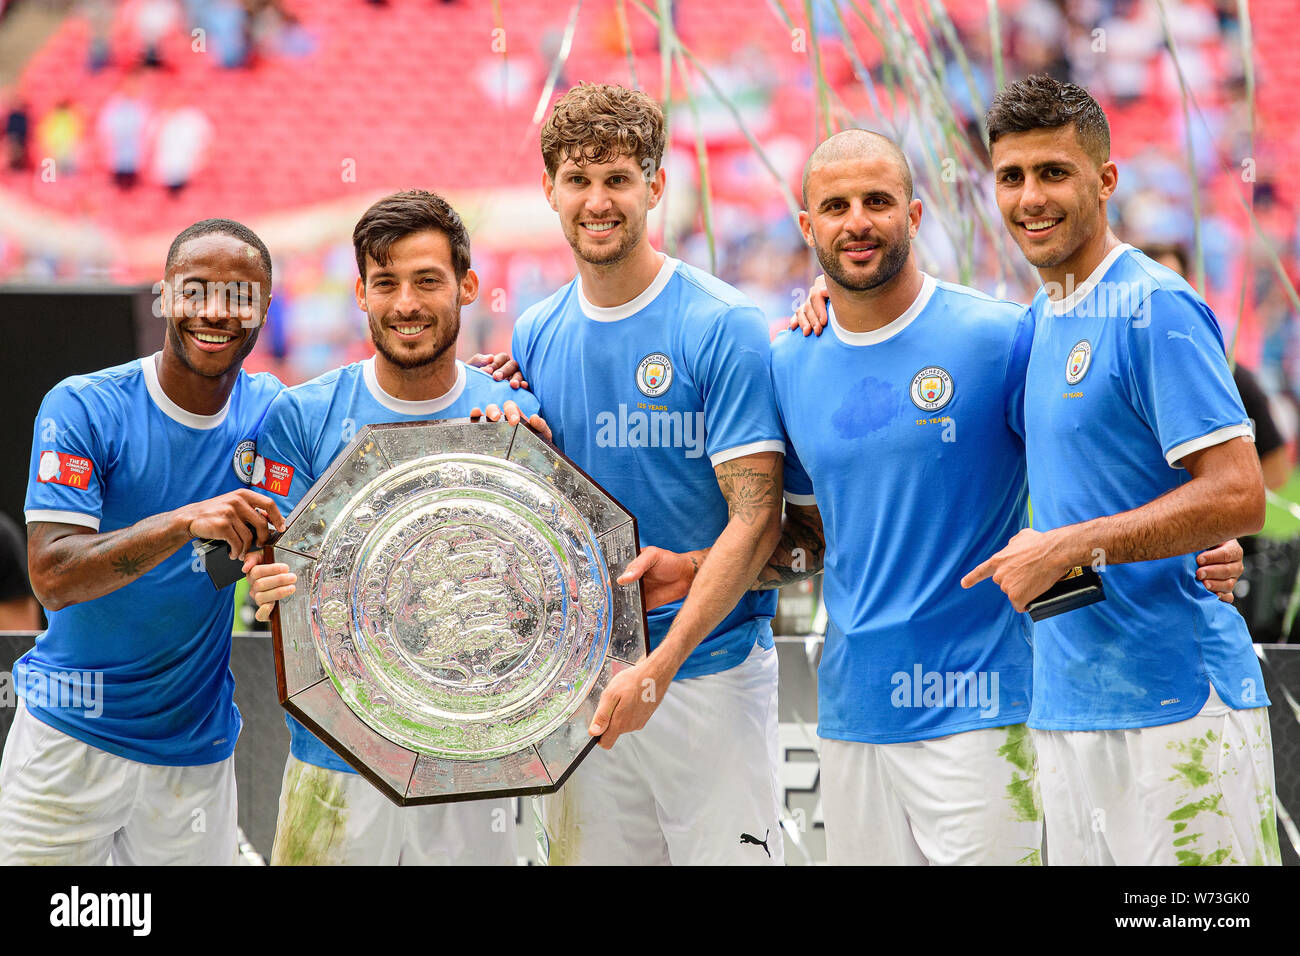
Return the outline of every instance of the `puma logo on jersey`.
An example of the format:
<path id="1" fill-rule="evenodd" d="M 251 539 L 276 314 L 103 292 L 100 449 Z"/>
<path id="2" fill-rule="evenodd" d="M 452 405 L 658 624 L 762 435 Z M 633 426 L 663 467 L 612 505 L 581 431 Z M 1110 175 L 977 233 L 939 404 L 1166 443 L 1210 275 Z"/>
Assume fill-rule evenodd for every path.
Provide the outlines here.
<path id="1" fill-rule="evenodd" d="M 1184 339 L 1188 341 L 1192 341 L 1192 337 L 1190 333 L 1184 333 L 1173 330 L 1167 330 L 1167 338 L 1172 340 L 1178 338 Z"/>
<path id="2" fill-rule="evenodd" d="M 740 844 L 751 844 L 761 846 L 769 858 L 772 857 L 767 842 L 770 834 L 770 830 L 766 830 L 764 839 L 761 840 L 747 833 L 742 833 L 739 840 Z"/>

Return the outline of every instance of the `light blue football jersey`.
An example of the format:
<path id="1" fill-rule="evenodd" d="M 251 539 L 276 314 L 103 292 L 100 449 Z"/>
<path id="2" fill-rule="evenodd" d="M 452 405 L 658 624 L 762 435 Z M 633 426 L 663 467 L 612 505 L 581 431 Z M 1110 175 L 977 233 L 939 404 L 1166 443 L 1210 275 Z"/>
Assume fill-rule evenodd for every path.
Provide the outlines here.
<path id="1" fill-rule="evenodd" d="M 1026 387 L 1027 457 L 1035 529 L 1043 531 L 1137 508 L 1191 480 L 1179 463 L 1186 454 L 1253 433 L 1229 370 L 1220 329 L 1210 309 L 1180 276 L 1124 244 L 1113 250 L 1086 281 L 1055 303 L 1041 289 L 1033 302 L 1035 329 Z M 1210 685 L 1234 709 L 1267 705 L 1260 667 L 1242 616 L 1197 582 L 1195 553 L 1162 560 L 1103 566 L 1105 601 L 1039 622 L 1035 630 L 1034 702 L 1029 725 L 1042 729 L 1091 730 L 1132 728 L 1177 722 L 1195 715 L 1207 701 Z"/>
<path id="2" fill-rule="evenodd" d="M 507 382 L 498 382 L 479 369 L 457 362 L 457 381 L 448 393 L 427 401 L 403 401 L 390 396 L 378 385 L 373 358 L 329 372 L 308 382 L 285 390 L 270 407 L 257 437 L 258 489 L 272 495 L 286 517 L 362 427 L 372 424 L 467 417 L 473 409 L 514 400 L 525 416 L 537 413 L 537 400 L 526 390 L 513 390 Z M 299 760 L 335 771 L 354 772 L 349 765 L 292 716 L 285 714 L 291 735 L 291 753 Z M 289 600 L 304 598 L 301 593 Z"/>
<path id="3" fill-rule="evenodd" d="M 641 547 L 655 546 L 679 552 L 711 547 L 728 522 L 728 507 L 713 469 L 731 459 L 763 452 L 785 452 L 767 367 L 768 336 L 766 319 L 744 295 L 707 273 L 666 256 L 653 283 L 630 303 L 608 309 L 587 302 L 578 278 L 524 313 L 515 325 L 512 352 L 541 405 L 557 446 L 636 516 Z M 772 647 L 771 619 L 776 607 L 775 592 L 749 592 L 685 662 L 676 676 L 686 678 L 724 671 L 741 663 L 755 645 Z M 682 602 L 675 602 L 648 613 L 652 648 L 661 643 Z"/>
<path id="4" fill-rule="evenodd" d="M 830 623 L 818 675 L 820 737 L 874 743 L 909 741 L 1024 722 L 1030 707 L 1032 656 L 1027 617 L 1016 612 L 991 580 L 964 591 L 959 580 L 1027 524 L 1022 409 L 1024 374 L 1032 332 L 1026 308 L 926 276 L 919 296 L 900 317 L 880 330 L 858 333 L 845 330 L 834 317 L 820 337 L 786 331 L 773 342 L 771 372 L 787 439 L 786 496 L 791 503 L 818 506 L 825 532 L 824 596 Z"/>
<path id="5" fill-rule="evenodd" d="M 49 627 L 15 666 L 15 683 L 35 718 L 100 750 L 143 763 L 173 766 L 201 765 L 226 760 L 234 750 L 242 722 L 233 699 L 234 680 L 229 667 L 234 588 L 215 589 L 193 547 L 184 547 L 132 582 L 101 597 L 48 613 Z M 153 356 L 98 372 L 65 379 L 46 395 L 36 420 L 25 509 L 26 521 L 80 525 L 102 533 L 123 529 L 151 516 L 246 487 L 253 468 L 253 440 L 263 415 L 282 386 L 272 375 L 240 373 L 225 408 L 214 416 L 195 415 L 179 407 L 161 390 Z"/>

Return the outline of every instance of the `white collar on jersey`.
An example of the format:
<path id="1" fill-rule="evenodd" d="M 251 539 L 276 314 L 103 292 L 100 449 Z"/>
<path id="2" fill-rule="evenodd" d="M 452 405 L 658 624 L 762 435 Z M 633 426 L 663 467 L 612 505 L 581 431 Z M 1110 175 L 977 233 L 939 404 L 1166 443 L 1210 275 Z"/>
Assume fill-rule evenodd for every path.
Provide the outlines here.
<path id="1" fill-rule="evenodd" d="M 629 302 L 614 307 L 598 307 L 589 302 L 583 291 L 580 276 L 576 283 L 580 308 L 587 317 L 596 321 L 607 322 L 617 321 L 631 316 L 646 308 L 668 284 L 678 264 L 678 260 L 659 252 L 663 261 L 654 279 L 646 289 Z"/>
<path id="2" fill-rule="evenodd" d="M 199 415 L 183 409 L 168 397 L 164 391 L 158 378 L 157 365 L 162 352 L 140 359 L 144 379 L 147 391 L 154 403 L 166 416 L 183 425 L 200 430 L 211 430 L 221 425 L 227 417 L 230 407 L 230 397 L 221 410 L 213 415 Z"/>
<path id="3" fill-rule="evenodd" d="M 899 334 L 916 319 L 928 303 L 937 285 L 937 281 L 930 275 L 922 273 L 923 280 L 921 288 L 916 297 L 906 310 L 894 320 L 879 329 L 863 332 L 855 332 L 845 329 L 837 320 L 829 301 L 827 305 L 830 326 L 838 339 L 847 345 L 860 346 L 879 344 Z"/>
<path id="4" fill-rule="evenodd" d="M 392 411 L 403 415 L 416 416 L 427 415 L 441 411 L 456 401 L 464 391 L 466 384 L 465 367 L 458 361 L 456 362 L 457 372 L 455 383 L 446 393 L 433 399 L 417 401 L 402 400 L 389 395 L 379 384 L 375 370 L 375 360 L 373 356 L 363 362 L 363 379 L 368 390 L 372 396 L 379 404 Z"/>
<path id="5" fill-rule="evenodd" d="M 1087 297 L 1104 277 L 1119 256 L 1124 252 L 1135 248 L 1128 243 L 1122 243 L 1109 252 L 1089 276 L 1068 295 L 1057 301 L 1047 300 L 1047 310 L 1051 315 L 1061 316 L 1071 311 Z"/>

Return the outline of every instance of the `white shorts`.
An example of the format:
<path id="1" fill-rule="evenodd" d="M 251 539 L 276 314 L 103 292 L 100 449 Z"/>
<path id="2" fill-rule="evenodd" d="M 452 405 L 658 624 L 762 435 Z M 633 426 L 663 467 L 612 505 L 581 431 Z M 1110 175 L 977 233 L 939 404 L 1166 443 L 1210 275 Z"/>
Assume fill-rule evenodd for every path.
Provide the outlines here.
<path id="1" fill-rule="evenodd" d="M 777 651 L 755 647 L 742 664 L 721 673 L 672 681 L 659 707 L 643 729 L 620 737 L 610 751 L 595 746 L 560 790 L 541 799 L 551 865 L 762 865 L 783 863 L 784 849 L 779 820 L 777 769 Z"/>
<path id="2" fill-rule="evenodd" d="M 1114 731 L 1034 731 L 1047 828 L 1049 865 L 1177 865 L 1232 864 L 1280 865 L 1274 801 L 1274 768 L 1267 707 L 1233 710 L 1212 690 L 1206 706 L 1193 718 L 1166 725 Z"/>
<path id="3" fill-rule="evenodd" d="M 216 764 L 180 767 L 145 764 L 104 752 L 47 725 L 31 715 L 20 700 L 0 761 L 0 865 L 102 865 L 233 865 L 238 857 L 237 798 L 233 756 Z"/>
<path id="4" fill-rule="evenodd" d="M 516 831 L 513 808 L 510 799 L 495 799 L 400 808 L 359 774 L 336 771 L 302 762 L 290 754 L 286 762 L 271 861 L 272 865 L 513 865 L 517 864 Z"/>
<path id="5" fill-rule="evenodd" d="M 1037 789 L 1033 746 L 1024 723 L 999 728 L 979 729 L 921 741 L 879 744 L 826 739 L 820 740 L 821 784 L 828 862 L 833 865 L 1037 865 L 1041 863 L 1042 815 Z"/>

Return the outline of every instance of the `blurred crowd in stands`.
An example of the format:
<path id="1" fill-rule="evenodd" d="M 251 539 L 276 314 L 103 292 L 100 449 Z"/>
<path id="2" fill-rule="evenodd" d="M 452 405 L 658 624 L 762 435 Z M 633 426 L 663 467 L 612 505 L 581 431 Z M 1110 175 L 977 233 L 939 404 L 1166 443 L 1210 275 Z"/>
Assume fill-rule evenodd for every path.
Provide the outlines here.
<path id="1" fill-rule="evenodd" d="M 1113 155 L 1120 164 L 1120 189 L 1111 207 L 1118 235 L 1136 245 L 1180 244 L 1188 250 L 1192 279 L 1197 267 L 1193 209 L 1199 202 L 1206 294 L 1241 362 L 1255 370 L 1265 390 L 1276 397 L 1300 387 L 1300 320 L 1264 242 L 1273 246 L 1294 283 L 1300 251 L 1294 178 L 1281 175 L 1286 152 L 1263 137 L 1253 145 L 1237 0 L 1165 0 L 1184 78 L 1196 103 L 1185 126 L 1179 78 L 1167 49 L 1157 4 L 1147 0 L 1020 0 L 1003 11 L 1004 64 L 1009 79 L 1043 71 L 1083 84 L 1101 100 L 1112 120 Z M 199 102 L 141 96 L 139 79 L 149 71 L 168 71 L 168 36 L 199 30 L 225 70 L 254 70 L 265 59 L 308 56 L 317 40 L 302 14 L 275 0 L 128 0 L 116 11 L 112 0 L 83 0 L 79 14 L 91 23 L 88 70 L 130 66 L 115 93 L 90 114 L 71 96 L 34 116 L 19 96 L 0 91 L 4 139 L 3 166 L 37 175 L 42 158 L 53 157 L 62 174 L 74 175 L 91 149 L 107 160 L 105 189 L 131 190 L 144 180 L 178 195 L 211 168 L 214 128 Z M 351 300 L 355 263 L 344 236 L 339 241 L 277 255 L 275 295 L 265 363 L 294 382 L 367 352 L 364 318 Z M 719 275 L 753 297 L 778 327 L 815 273 L 815 264 L 760 163 L 732 157 L 716 178 L 731 181 L 714 199 L 712 237 Z M 512 323 L 522 309 L 569 278 L 573 269 L 557 228 L 555 248 L 520 250 L 475 247 L 475 265 L 489 293 L 464 313 L 463 353 L 506 348 Z M 738 44 L 710 52 L 714 74 L 752 124 L 784 85 L 798 85 L 813 99 L 811 78 L 767 69 Z M 988 29 L 983 18 L 954 18 L 975 82 L 970 89 L 963 64 L 951 56 L 944 70 L 948 99 L 978 141 L 978 104 L 987 104 L 995 88 Z M 20 234 L 0 230 L 0 282 L 79 277 L 79 264 L 29 253 Z M 1031 294 L 1032 275 L 996 267 L 985 255 L 970 280 L 988 292 L 1024 300 Z M 922 245 L 923 266 L 956 280 L 955 250 L 944 240 L 932 206 Z M 711 245 L 695 215 L 673 237 L 677 255 L 706 268 Z M 694 139 L 682 126 L 676 136 L 678 201 L 689 205 L 694 174 Z M 840 44 L 830 4 L 813 5 L 824 48 Z M 793 132 L 792 155 L 813 146 L 806 127 Z M 1250 201 L 1262 236 L 1256 234 L 1243 210 Z M 1196 178 L 1194 190 L 1187 155 L 1190 141 Z M 1284 430 L 1295 431 L 1290 413 L 1282 415 Z M 441 3 L 421 0 L 435 17 Z M 1274 79 L 1266 74 L 1257 78 L 1263 91 Z M 858 124 L 880 127 L 868 114 Z"/>

